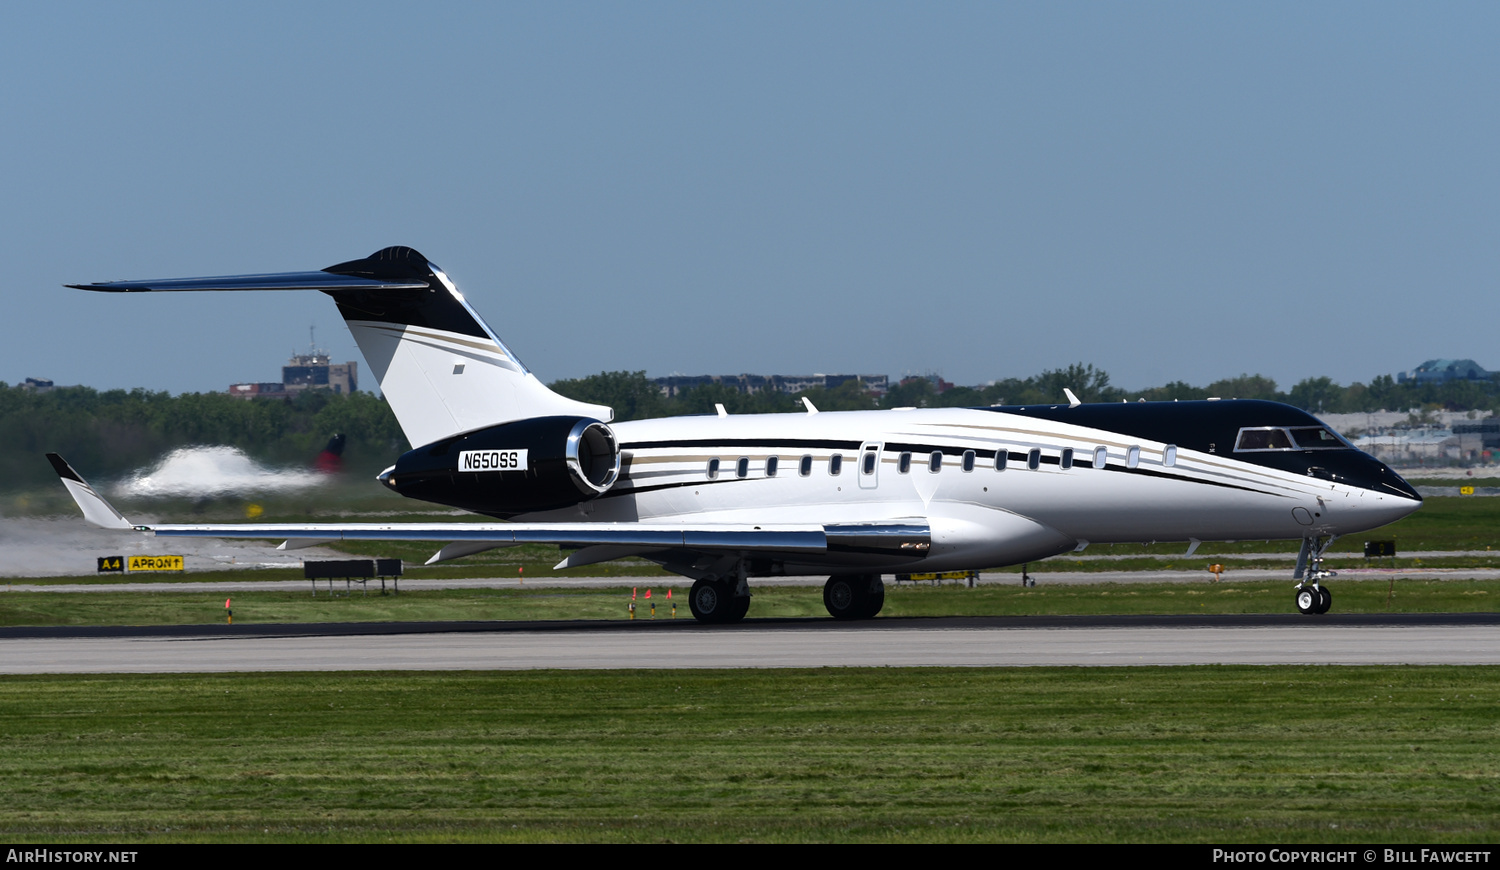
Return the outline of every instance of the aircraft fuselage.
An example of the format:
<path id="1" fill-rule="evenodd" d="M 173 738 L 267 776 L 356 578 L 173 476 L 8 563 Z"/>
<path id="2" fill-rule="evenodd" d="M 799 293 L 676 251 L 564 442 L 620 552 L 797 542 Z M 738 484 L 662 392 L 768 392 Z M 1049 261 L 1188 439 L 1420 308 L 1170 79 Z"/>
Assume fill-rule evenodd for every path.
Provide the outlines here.
<path id="1" fill-rule="evenodd" d="M 1368 530 L 1401 518 L 1421 504 L 1420 495 L 1382 463 L 1346 445 L 1305 449 L 1236 449 L 1243 430 L 1310 430 L 1323 424 L 1289 405 L 1256 401 L 1202 402 L 710 416 L 615 423 L 622 456 L 620 478 L 605 495 L 569 508 L 520 516 L 517 520 L 615 522 L 689 520 L 705 523 L 743 523 L 774 516 L 778 522 L 877 523 L 905 517 L 931 526 L 931 549 L 882 561 L 853 560 L 846 570 L 901 570 L 920 560 L 923 572 L 988 567 L 1035 560 L 1093 543 L 1300 538 L 1343 535 Z M 793 558 L 776 566 L 775 574 L 841 569 L 827 558 L 800 565 Z"/>

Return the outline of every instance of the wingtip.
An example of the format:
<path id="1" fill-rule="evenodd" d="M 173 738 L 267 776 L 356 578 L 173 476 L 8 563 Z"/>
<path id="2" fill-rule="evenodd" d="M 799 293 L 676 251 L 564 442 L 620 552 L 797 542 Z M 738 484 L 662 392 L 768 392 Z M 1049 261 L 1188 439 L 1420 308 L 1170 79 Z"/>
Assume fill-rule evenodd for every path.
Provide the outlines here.
<path id="1" fill-rule="evenodd" d="M 84 482 L 80 475 L 57 453 L 47 453 L 46 456 L 56 472 L 62 479 L 75 481 L 80 483 Z"/>
<path id="2" fill-rule="evenodd" d="M 47 453 L 47 457 L 87 521 L 101 528 L 126 530 L 124 529 L 139 529 L 133 524 L 92 488 L 58 453 Z"/>

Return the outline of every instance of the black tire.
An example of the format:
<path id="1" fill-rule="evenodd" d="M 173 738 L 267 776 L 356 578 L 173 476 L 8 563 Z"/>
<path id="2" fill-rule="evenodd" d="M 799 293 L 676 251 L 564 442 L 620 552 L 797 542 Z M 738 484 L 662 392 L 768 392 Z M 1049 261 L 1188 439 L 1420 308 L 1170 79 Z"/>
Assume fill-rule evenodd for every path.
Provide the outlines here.
<path id="1" fill-rule="evenodd" d="M 1332 598 L 1331 593 L 1327 587 L 1319 587 L 1320 593 L 1320 601 L 1316 612 L 1319 614 L 1324 614 L 1328 612 L 1331 607 Z"/>
<path id="2" fill-rule="evenodd" d="M 867 589 L 863 618 L 874 618 L 882 610 L 885 599 L 885 588 L 882 577 L 878 575 L 871 575 L 869 585 Z"/>
<path id="3" fill-rule="evenodd" d="M 863 576 L 856 575 L 850 576 L 834 575 L 825 584 L 823 598 L 828 613 L 836 619 L 847 620 L 863 618 L 866 595 L 866 585 Z"/>
<path id="4" fill-rule="evenodd" d="M 701 578 L 693 584 L 689 594 L 689 606 L 693 615 L 700 623 L 713 624 L 732 621 L 730 617 L 734 610 L 732 591 L 727 584 Z"/>
<path id="5" fill-rule="evenodd" d="M 1295 598 L 1296 606 L 1300 613 L 1307 615 L 1315 614 L 1319 612 L 1318 608 L 1323 598 L 1317 588 L 1308 586 L 1298 589 Z"/>
<path id="6" fill-rule="evenodd" d="M 750 596 L 736 596 L 731 599 L 730 609 L 728 617 L 725 621 L 729 623 L 736 623 L 742 620 L 747 613 L 750 606 L 751 600 Z"/>

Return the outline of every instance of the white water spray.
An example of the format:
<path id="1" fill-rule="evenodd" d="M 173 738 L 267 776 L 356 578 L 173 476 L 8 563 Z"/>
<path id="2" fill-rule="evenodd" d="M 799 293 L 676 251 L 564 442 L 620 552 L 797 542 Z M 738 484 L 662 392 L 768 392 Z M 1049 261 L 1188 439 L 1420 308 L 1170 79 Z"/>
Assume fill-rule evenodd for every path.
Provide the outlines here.
<path id="1" fill-rule="evenodd" d="M 294 491 L 316 486 L 328 477 L 310 469 L 274 468 L 260 464 L 237 448 L 225 446 L 195 446 L 173 450 L 153 466 L 130 473 L 113 486 L 112 493 L 119 495 L 165 497 L 218 497 L 239 494 Z"/>

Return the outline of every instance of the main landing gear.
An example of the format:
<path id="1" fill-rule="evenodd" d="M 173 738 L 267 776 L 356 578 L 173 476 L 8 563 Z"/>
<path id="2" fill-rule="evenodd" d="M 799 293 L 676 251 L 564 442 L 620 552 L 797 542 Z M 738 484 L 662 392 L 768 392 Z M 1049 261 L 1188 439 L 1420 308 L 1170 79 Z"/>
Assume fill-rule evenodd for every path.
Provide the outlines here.
<path id="1" fill-rule="evenodd" d="M 1328 613 L 1332 600 L 1331 592 L 1321 584 L 1322 580 L 1335 576 L 1335 572 L 1324 570 L 1322 558 L 1337 536 L 1326 536 L 1318 538 L 1304 538 L 1299 555 L 1294 579 L 1298 581 L 1295 594 L 1295 603 L 1300 613 L 1307 615 Z"/>
<path id="2" fill-rule="evenodd" d="M 711 575 L 695 580 L 688 594 L 690 611 L 698 622 L 708 624 L 728 624 L 740 622 L 746 615 L 750 604 L 750 591 L 745 577 Z M 882 610 L 885 598 L 885 587 L 880 574 L 832 575 L 825 584 L 823 596 L 825 606 L 831 616 L 841 620 L 871 619 Z M 743 570 L 737 566 L 735 573 L 743 575 Z"/>
<path id="3" fill-rule="evenodd" d="M 742 579 L 698 579 L 691 588 L 689 595 L 689 605 L 694 617 L 701 623 L 718 624 L 736 623 L 742 620 L 748 611 L 750 600 L 749 589 Z"/>
<path id="4" fill-rule="evenodd" d="M 829 578 L 824 587 L 824 601 L 826 609 L 835 619 L 846 620 L 874 618 L 882 609 L 885 596 L 885 586 L 879 574 L 863 575 L 836 575 Z"/>

